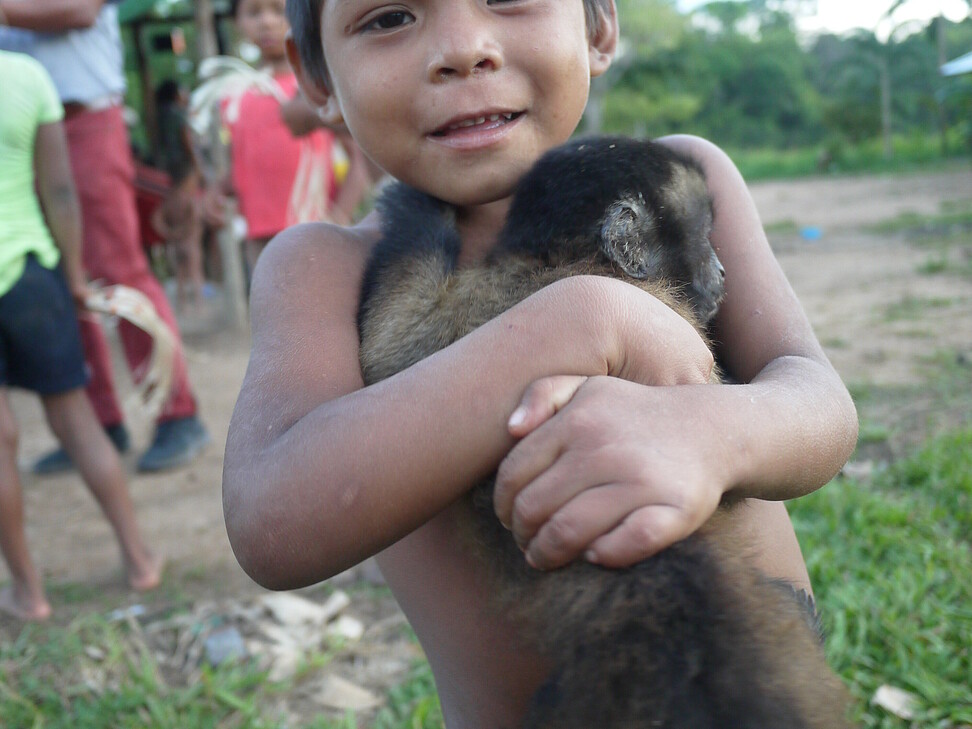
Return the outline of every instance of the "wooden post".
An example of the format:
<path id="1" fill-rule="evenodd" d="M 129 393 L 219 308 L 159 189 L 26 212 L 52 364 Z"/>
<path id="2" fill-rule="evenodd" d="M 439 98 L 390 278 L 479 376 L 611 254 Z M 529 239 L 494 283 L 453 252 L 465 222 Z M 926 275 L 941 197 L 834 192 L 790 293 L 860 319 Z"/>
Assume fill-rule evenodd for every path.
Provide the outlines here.
<path id="1" fill-rule="evenodd" d="M 193 3 L 194 13 L 194 18 L 197 36 L 197 56 L 200 61 L 206 58 L 217 55 L 219 51 L 215 29 L 213 10 L 210 0 L 197 0 Z"/>
<path id="2" fill-rule="evenodd" d="M 222 286 L 223 306 L 225 321 L 232 328 L 242 330 L 247 327 L 248 319 L 247 297 L 242 250 L 242 240 L 233 222 L 237 212 L 235 204 L 232 200 L 228 200 L 223 212 L 226 224 L 216 233 L 221 256 L 223 277 Z"/>

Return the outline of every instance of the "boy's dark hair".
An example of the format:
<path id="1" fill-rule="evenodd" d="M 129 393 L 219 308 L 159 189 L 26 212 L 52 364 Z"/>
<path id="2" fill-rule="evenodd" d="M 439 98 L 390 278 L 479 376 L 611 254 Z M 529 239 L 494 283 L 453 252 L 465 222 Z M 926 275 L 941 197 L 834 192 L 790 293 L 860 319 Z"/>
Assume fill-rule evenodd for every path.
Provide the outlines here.
<path id="1" fill-rule="evenodd" d="M 320 18 L 324 0 L 286 0 L 286 13 L 304 71 L 312 78 L 329 86 L 329 81 L 321 41 L 321 31 Z M 588 31 L 592 35 L 598 27 L 600 13 L 606 12 L 610 0 L 583 0 Z"/>

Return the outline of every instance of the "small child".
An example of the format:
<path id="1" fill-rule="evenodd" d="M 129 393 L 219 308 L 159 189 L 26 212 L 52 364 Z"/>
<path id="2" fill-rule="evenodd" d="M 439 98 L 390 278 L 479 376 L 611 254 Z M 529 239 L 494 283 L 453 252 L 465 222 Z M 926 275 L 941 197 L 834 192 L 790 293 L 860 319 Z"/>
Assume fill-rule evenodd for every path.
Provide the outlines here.
<path id="1" fill-rule="evenodd" d="M 853 403 L 822 349 L 770 249 L 745 183 L 723 151 L 699 138 L 678 135 L 658 141 L 696 159 L 705 172 L 716 214 L 710 239 L 725 269 L 725 299 L 713 323 L 717 355 L 735 384 L 706 384 L 714 359 L 695 329 L 655 298 L 616 279 L 580 275 L 550 285 L 441 351 L 374 385 L 363 387 L 358 353 L 357 308 L 366 261 L 381 232 L 377 213 L 348 229 L 322 223 L 296 227 L 275 238 L 256 269 L 251 296 L 252 353 L 227 439 L 223 487 L 227 531 L 240 563 L 261 585 L 284 590 L 321 581 L 373 555 L 425 649 L 436 680 L 446 725 L 454 729 L 522 726 L 528 703 L 551 669 L 490 599 L 489 571 L 462 540 L 463 494 L 487 474 L 497 472 L 494 507 L 535 568 L 547 570 L 581 558 L 608 568 L 629 566 L 686 537 L 707 521 L 727 493 L 742 501 L 726 518 L 763 573 L 810 592 L 808 574 L 783 501 L 811 492 L 834 476 L 856 445 L 857 421 Z M 288 0 L 293 39 L 289 52 L 305 95 L 330 125 L 345 124 L 365 154 L 389 175 L 445 202 L 453 209 L 460 239 L 457 266 L 483 259 L 495 244 L 518 180 L 544 152 L 569 140 L 582 117 L 592 79 L 609 69 L 620 33 L 614 0 L 428 0 L 397 4 Z"/>
<path id="2" fill-rule="evenodd" d="M 249 90 L 232 107 L 233 113 L 226 118 L 231 148 L 231 184 L 247 226 L 245 253 L 248 274 L 252 272 L 257 259 L 270 238 L 294 223 L 328 219 L 338 193 L 333 167 L 335 135 L 327 129 L 318 129 L 298 139 L 292 135 L 282 119 L 280 103 L 275 95 Z M 289 28 L 285 15 L 285 0 L 234 0 L 230 7 L 240 36 L 260 50 L 260 69 L 270 75 L 285 97 L 292 98 L 298 94 L 297 80 L 286 58 L 285 41 Z"/>
<path id="3" fill-rule="evenodd" d="M 43 67 L 28 56 L 0 51 L 0 78 L 4 78 L 4 92 L 0 97 L 0 550 L 11 572 L 12 584 L 0 591 L 0 610 L 23 620 L 44 620 L 52 614 L 39 573 L 30 556 L 25 536 L 22 491 L 16 460 L 18 432 L 5 388 L 18 386 L 39 393 L 50 428 L 79 468 L 86 484 L 107 517 L 118 539 L 129 586 L 140 591 L 157 587 L 161 578 L 162 561 L 150 552 L 140 536 L 121 460 L 98 421 L 83 389 L 86 375 L 76 311 L 89 294 L 81 266 L 81 215 L 68 163 L 67 144 L 61 122 L 63 111 L 53 84 Z M 34 169 L 39 197 L 34 192 Z"/>
<path id="4" fill-rule="evenodd" d="M 161 205 L 156 208 L 152 218 L 153 227 L 166 242 L 166 247 L 172 261 L 177 286 L 176 297 L 178 310 L 198 314 L 203 302 L 203 292 L 205 283 L 202 252 L 204 229 L 202 202 L 203 179 L 186 113 L 187 97 L 176 81 L 170 79 L 161 83 L 156 91 L 156 97 L 163 167 L 170 177 L 170 186 Z"/>

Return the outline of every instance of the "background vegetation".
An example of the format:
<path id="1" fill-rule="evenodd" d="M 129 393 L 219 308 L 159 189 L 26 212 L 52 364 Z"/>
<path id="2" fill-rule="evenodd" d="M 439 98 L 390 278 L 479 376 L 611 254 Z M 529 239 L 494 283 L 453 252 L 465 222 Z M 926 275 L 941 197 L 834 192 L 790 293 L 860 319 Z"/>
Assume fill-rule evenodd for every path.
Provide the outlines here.
<path id="1" fill-rule="evenodd" d="M 899 25 L 884 40 L 866 28 L 845 36 L 823 35 L 807 39 L 797 32 L 797 15 L 805 4 L 800 0 L 712 1 L 690 15 L 679 14 L 669 0 L 618 0 L 624 43 L 618 64 L 595 92 L 588 128 L 652 136 L 682 132 L 704 135 L 732 152 L 747 176 L 869 169 L 969 154 L 972 149 L 972 75 L 944 77 L 938 72 L 941 63 L 972 50 L 972 18 L 955 24 L 943 19 Z M 778 169 L 757 160 L 768 151 L 784 165 Z M 751 168 L 747 169 L 753 149 L 759 151 Z M 888 10 L 900 3 L 888 2 Z"/>

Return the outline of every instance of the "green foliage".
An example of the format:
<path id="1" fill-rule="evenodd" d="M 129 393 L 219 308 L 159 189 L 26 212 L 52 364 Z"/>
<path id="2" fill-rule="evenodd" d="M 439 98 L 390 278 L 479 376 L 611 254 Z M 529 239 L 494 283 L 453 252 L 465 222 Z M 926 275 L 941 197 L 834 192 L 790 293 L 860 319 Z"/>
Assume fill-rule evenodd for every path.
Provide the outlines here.
<path id="1" fill-rule="evenodd" d="M 777 154 L 806 149 L 800 172 L 887 169 L 900 162 L 921 163 L 972 150 L 972 77 L 942 78 L 938 72 L 937 34 L 932 23 L 909 34 L 900 32 L 883 41 L 867 30 L 848 36 L 823 35 L 808 46 L 798 38 L 792 13 L 801 5 L 800 0 L 749 0 L 745 2 L 711 2 L 695 12 L 709 22 L 693 24 L 674 13 L 671 2 L 630 0 L 618 4 L 625 51 L 601 89 L 591 99 L 602 113 L 594 115 L 604 130 L 653 136 L 676 132 L 696 133 L 731 149 L 761 148 Z M 946 54 L 964 53 L 972 43 L 972 19 L 946 25 Z M 882 120 L 881 93 L 883 76 L 887 83 L 890 117 Z M 895 142 L 889 161 L 882 143 L 886 125 Z"/>

